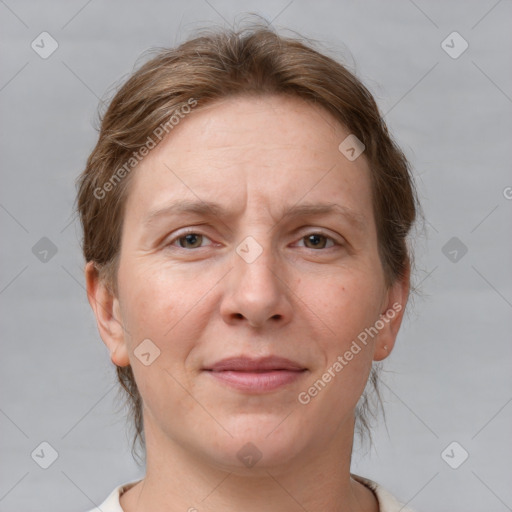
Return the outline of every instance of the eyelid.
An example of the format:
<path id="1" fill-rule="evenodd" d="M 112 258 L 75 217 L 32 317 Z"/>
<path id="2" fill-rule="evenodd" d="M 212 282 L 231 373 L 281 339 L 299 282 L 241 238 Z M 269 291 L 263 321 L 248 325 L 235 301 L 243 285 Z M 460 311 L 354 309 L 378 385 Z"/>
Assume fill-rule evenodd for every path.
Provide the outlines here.
<path id="1" fill-rule="evenodd" d="M 170 246 L 189 251 L 194 249 L 188 249 L 174 245 L 179 239 L 191 234 L 199 235 L 211 241 L 210 237 L 200 230 L 193 226 L 192 227 L 186 228 L 176 233 L 169 241 L 165 243 L 165 246 Z M 300 231 L 303 233 L 295 243 L 302 241 L 306 237 L 312 235 L 320 235 L 333 242 L 333 246 L 329 248 L 336 246 L 342 246 L 344 244 L 334 236 L 328 233 L 324 230 L 320 228 L 306 228 Z M 327 248 L 323 249 L 311 249 L 316 251 L 329 249 Z M 194 248 L 196 250 L 203 247 Z"/>
<path id="2" fill-rule="evenodd" d="M 301 235 L 298 241 L 301 241 L 308 236 L 313 235 L 320 235 L 333 242 L 333 246 L 322 249 L 324 250 L 337 246 L 341 246 L 344 244 L 334 236 L 319 228 L 308 228 L 308 231 L 304 231 L 304 234 Z M 312 249 L 316 251 L 323 250 L 321 249 Z M 311 248 L 306 247 L 307 249 L 311 249 Z"/>
<path id="3" fill-rule="evenodd" d="M 194 234 L 199 235 L 211 241 L 210 237 L 202 232 L 198 229 L 194 229 L 194 226 L 189 228 L 185 228 L 181 231 L 173 235 L 173 236 L 169 241 L 164 244 L 166 246 L 170 246 L 189 251 L 195 249 L 187 249 L 183 247 L 176 246 L 174 245 L 179 239 L 184 237 L 190 234 Z M 204 246 L 200 246 L 202 247 L 198 247 L 201 248 Z"/>

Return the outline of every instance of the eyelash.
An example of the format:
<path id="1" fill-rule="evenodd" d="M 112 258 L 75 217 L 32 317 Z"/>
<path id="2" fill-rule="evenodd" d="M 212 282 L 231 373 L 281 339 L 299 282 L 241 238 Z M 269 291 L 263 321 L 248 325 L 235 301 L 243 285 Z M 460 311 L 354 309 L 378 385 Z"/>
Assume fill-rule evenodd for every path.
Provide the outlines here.
<path id="1" fill-rule="evenodd" d="M 183 247 L 175 246 L 174 245 L 176 242 L 190 234 L 199 235 L 209 239 L 209 237 L 197 230 L 189 229 L 170 240 L 166 245 L 166 247 L 175 247 L 187 251 L 191 251 L 195 249 L 203 248 L 203 246 L 195 248 L 189 249 Z M 300 238 L 299 240 L 304 240 L 306 237 L 314 235 L 319 235 L 332 242 L 332 246 L 319 249 L 305 247 L 306 249 L 310 249 L 316 251 L 331 249 L 337 246 L 341 246 L 342 244 L 332 237 L 325 233 L 321 231 L 311 231 Z"/>

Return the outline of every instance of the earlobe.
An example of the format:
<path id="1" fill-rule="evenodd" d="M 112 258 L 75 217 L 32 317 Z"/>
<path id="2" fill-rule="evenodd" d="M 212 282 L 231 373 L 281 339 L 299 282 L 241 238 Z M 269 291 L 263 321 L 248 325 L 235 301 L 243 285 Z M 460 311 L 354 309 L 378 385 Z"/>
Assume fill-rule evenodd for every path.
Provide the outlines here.
<path id="1" fill-rule="evenodd" d="M 388 357 L 393 349 L 403 318 L 408 297 L 410 284 L 410 271 L 408 269 L 405 275 L 401 279 L 397 279 L 388 289 L 385 307 L 379 319 L 381 327 L 375 346 L 373 361 L 380 361 Z"/>
<path id="2" fill-rule="evenodd" d="M 125 337 L 125 332 L 120 315 L 119 301 L 100 278 L 98 270 L 93 262 L 87 262 L 85 269 L 85 275 L 87 294 L 89 303 L 94 313 L 98 329 L 101 337 L 110 352 L 112 362 L 118 366 L 126 366 L 130 364 L 127 345 Z"/>
<path id="3" fill-rule="evenodd" d="M 125 342 L 120 346 L 111 351 L 111 360 L 114 365 L 122 367 L 127 366 L 130 364 L 128 355 Z"/>

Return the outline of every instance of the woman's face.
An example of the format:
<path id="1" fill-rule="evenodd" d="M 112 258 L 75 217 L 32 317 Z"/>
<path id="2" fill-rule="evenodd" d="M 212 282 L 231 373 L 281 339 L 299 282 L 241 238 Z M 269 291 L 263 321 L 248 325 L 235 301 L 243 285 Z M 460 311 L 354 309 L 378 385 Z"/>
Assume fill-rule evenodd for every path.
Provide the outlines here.
<path id="1" fill-rule="evenodd" d="M 121 365 L 131 364 L 143 400 L 146 436 L 179 446 L 220 467 L 244 467 L 252 456 L 259 466 L 283 464 L 324 451 L 351 432 L 355 406 L 364 389 L 373 360 L 383 359 L 391 349 L 401 320 L 396 304 L 406 305 L 407 283 L 386 288 L 372 209 L 369 170 L 364 154 L 351 162 L 337 147 L 350 134 L 326 112 L 299 99 L 272 96 L 256 98 L 242 97 L 220 101 L 188 115 L 134 170 L 125 212 L 118 277 L 119 296 L 112 301 L 114 317 L 125 327 L 102 335 Z M 374 336 L 352 344 L 395 304 L 395 314 Z M 289 362 L 268 359 L 285 358 Z"/>

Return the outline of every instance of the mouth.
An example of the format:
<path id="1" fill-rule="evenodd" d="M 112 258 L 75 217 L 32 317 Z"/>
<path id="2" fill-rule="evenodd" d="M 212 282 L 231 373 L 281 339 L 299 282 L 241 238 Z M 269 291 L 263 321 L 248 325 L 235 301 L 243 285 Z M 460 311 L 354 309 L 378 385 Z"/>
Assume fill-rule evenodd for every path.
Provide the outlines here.
<path id="1" fill-rule="evenodd" d="M 209 374 L 218 381 L 228 386 L 238 390 L 253 393 L 260 393 L 272 391 L 293 383 L 302 377 L 307 372 L 307 368 L 298 363 L 288 359 L 273 356 L 257 359 L 246 357 L 235 357 L 222 360 L 203 370 Z"/>

